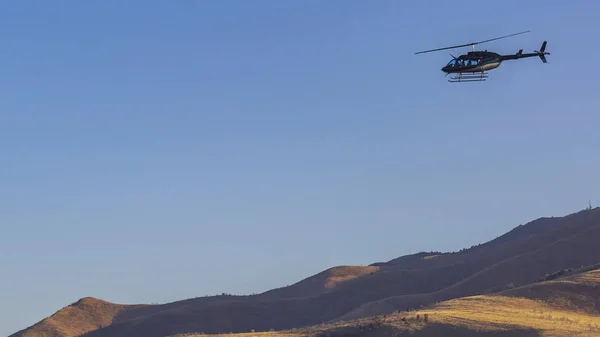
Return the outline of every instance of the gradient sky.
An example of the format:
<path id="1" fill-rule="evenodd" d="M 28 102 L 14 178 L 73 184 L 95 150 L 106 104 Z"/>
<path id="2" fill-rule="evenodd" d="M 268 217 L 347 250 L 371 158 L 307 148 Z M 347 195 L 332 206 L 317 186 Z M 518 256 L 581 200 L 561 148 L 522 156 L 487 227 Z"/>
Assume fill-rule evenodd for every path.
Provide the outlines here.
<path id="1" fill-rule="evenodd" d="M 334 265 L 373 263 L 424 250 L 456 250 L 492 239 L 516 226 L 542 216 L 562 216 L 600 201 L 600 114 L 598 20 L 598 1 L 505 1 L 500 2 L 307 0 L 299 1 L 23 1 L 0 2 L 0 96 L 0 337 L 22 329 L 86 295 L 120 303 L 160 303 L 221 292 L 245 294 L 290 284 Z M 446 51 L 414 56 L 417 51 L 491 38 L 524 30 L 532 32 L 479 46 L 502 53 L 531 52 L 548 39 L 548 65 L 535 58 L 506 62 L 484 83 L 449 84 L 439 69 L 451 59 Z M 449 51 L 456 55 L 470 48 Z"/>

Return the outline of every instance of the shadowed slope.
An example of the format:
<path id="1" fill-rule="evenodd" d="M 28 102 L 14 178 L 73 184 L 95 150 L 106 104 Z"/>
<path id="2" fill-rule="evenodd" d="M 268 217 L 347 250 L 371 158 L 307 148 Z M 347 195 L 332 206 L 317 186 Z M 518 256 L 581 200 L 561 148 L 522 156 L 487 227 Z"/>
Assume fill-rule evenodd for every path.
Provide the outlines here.
<path id="1" fill-rule="evenodd" d="M 437 291 L 388 297 L 384 299 L 363 304 L 337 319 L 346 320 L 387 313 L 396 310 L 403 310 L 459 297 L 488 293 L 535 282 L 543 275 L 558 270 L 597 263 L 600 259 L 600 251 L 598 244 L 600 240 L 600 213 L 597 208 L 594 212 L 571 215 L 565 218 L 567 226 L 554 226 L 552 231 L 539 236 L 534 236 L 524 243 L 535 242 L 529 246 L 535 249 L 523 254 L 513 256 L 488 266 L 456 283 L 448 287 Z M 546 245 L 539 247 L 540 237 L 549 238 Z"/>
<path id="2" fill-rule="evenodd" d="M 190 310 L 195 311 L 213 307 L 216 305 L 226 305 L 239 303 L 273 301 L 278 300 L 299 299 L 319 295 L 330 291 L 343 283 L 368 275 L 376 273 L 379 269 L 378 267 L 368 266 L 337 266 L 309 277 L 289 286 L 279 288 L 271 290 L 255 295 L 242 296 L 230 295 L 209 296 L 190 299 L 164 304 L 139 308 L 125 312 L 119 315 L 115 321 L 117 322 L 165 313 L 169 316 L 172 311 Z"/>
<path id="3" fill-rule="evenodd" d="M 447 277 L 429 277 L 429 271 L 407 271 L 382 268 L 374 274 L 347 281 L 338 285 L 335 290 L 318 296 L 294 299 L 217 302 L 209 304 L 191 304 L 183 308 L 176 308 L 134 320 L 119 323 L 107 328 L 91 333 L 88 337 L 100 337 L 133 336 L 156 337 L 178 333 L 200 331 L 208 333 L 255 331 L 279 330 L 316 324 L 336 318 L 344 314 L 349 310 L 366 302 L 386 297 L 391 293 L 406 293 L 420 289 L 435 289 L 441 284 L 450 285 L 460 280 L 460 269 L 469 267 L 465 266 L 447 267 Z"/>
<path id="4" fill-rule="evenodd" d="M 600 297 L 600 271 L 596 270 L 556 280 L 538 283 L 494 294 L 453 299 L 428 308 L 412 312 L 397 312 L 383 316 L 371 317 L 302 329 L 278 332 L 226 335 L 234 337 L 310 337 L 369 337 L 373 336 L 452 337 L 482 337 L 491 336 L 522 337 L 547 336 L 555 337 L 574 336 L 600 336 L 600 318 L 598 308 L 593 305 Z M 189 334 L 198 337 L 206 335 Z"/>

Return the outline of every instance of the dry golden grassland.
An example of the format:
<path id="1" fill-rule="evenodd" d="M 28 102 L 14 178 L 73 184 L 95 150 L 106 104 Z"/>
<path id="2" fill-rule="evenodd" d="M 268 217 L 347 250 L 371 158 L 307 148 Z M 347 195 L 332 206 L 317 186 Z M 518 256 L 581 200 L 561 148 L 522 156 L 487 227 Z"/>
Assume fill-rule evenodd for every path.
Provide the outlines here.
<path id="1" fill-rule="evenodd" d="M 428 313 L 430 322 L 466 327 L 472 330 L 499 330 L 522 329 L 535 329 L 545 336 L 600 336 L 600 316 L 575 312 L 558 308 L 546 303 L 523 298 L 515 298 L 499 296 L 474 296 L 445 302 L 427 311 L 420 312 L 421 315 Z"/>

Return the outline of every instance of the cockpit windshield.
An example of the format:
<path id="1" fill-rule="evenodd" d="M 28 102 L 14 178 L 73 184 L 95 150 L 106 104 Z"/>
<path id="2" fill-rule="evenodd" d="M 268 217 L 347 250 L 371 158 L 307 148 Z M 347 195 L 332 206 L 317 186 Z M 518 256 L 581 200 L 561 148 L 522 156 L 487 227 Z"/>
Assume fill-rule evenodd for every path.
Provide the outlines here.
<path id="1" fill-rule="evenodd" d="M 448 67 L 452 67 L 454 68 L 459 67 L 474 66 L 478 65 L 478 60 L 476 59 L 463 59 L 460 58 L 456 59 L 452 59 L 447 65 Z"/>

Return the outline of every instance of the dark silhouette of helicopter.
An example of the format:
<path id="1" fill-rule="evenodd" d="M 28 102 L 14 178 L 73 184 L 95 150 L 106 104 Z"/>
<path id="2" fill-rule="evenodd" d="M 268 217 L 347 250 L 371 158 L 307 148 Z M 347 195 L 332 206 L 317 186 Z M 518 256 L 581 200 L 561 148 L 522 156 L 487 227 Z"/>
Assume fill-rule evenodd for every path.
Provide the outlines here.
<path id="1" fill-rule="evenodd" d="M 522 48 L 516 54 L 508 55 L 502 55 L 495 52 L 490 52 L 486 50 L 482 51 L 475 51 L 475 45 L 512 36 L 530 32 L 531 31 L 525 31 L 504 36 L 477 42 L 449 47 L 428 50 L 415 53 L 419 54 L 449 49 L 472 46 L 472 51 L 457 57 L 450 54 L 453 59 L 445 66 L 441 69 L 447 75 L 453 73 L 459 76 L 451 77 L 450 82 L 461 82 L 484 81 L 488 78 L 487 71 L 498 68 L 503 61 L 508 60 L 514 60 L 518 59 L 538 56 L 542 62 L 547 63 L 545 55 L 551 54 L 545 51 L 547 41 L 544 41 L 539 51 L 535 51 L 532 53 L 524 53 Z"/>

